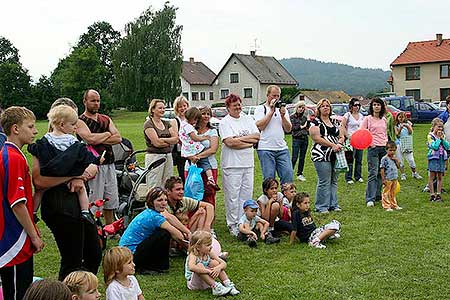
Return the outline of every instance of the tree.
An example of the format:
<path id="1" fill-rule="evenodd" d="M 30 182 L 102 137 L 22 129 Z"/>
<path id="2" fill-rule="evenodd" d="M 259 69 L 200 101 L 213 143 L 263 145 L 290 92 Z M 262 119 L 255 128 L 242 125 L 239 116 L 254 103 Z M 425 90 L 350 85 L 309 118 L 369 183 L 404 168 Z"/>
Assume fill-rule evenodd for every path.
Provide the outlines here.
<path id="1" fill-rule="evenodd" d="M 290 103 L 292 102 L 292 98 L 296 95 L 299 90 L 297 87 L 285 87 L 281 88 L 281 100 L 286 103 Z"/>
<path id="2" fill-rule="evenodd" d="M 38 119 L 45 119 L 48 112 L 53 101 L 58 98 L 58 94 L 55 90 L 51 79 L 45 76 L 41 76 L 38 82 L 31 86 L 31 96 L 32 102 L 31 100 L 27 107 L 32 110 Z"/>
<path id="3" fill-rule="evenodd" d="M 14 63 L 20 65 L 19 56 L 17 48 L 15 48 L 9 40 L 3 37 L 0 37 L 0 64 L 5 63 Z"/>
<path id="4" fill-rule="evenodd" d="M 76 102 L 80 111 L 84 110 L 82 103 L 82 97 L 85 90 L 90 88 L 98 90 L 102 98 L 102 111 L 108 111 L 111 107 L 111 99 L 107 90 L 107 84 L 105 81 L 106 68 L 103 66 L 95 48 L 91 46 L 91 47 L 75 48 L 70 55 L 60 61 L 57 67 L 53 72 L 51 76 L 55 89 L 60 97 L 66 97 L 70 98 Z"/>
<path id="5" fill-rule="evenodd" d="M 149 8 L 136 20 L 127 24 L 125 28 L 126 36 L 122 39 L 113 55 L 113 66 L 115 78 L 114 89 L 114 94 L 119 103 L 131 110 L 141 110 L 146 109 L 147 101 L 152 98 L 162 98 L 171 102 L 181 92 L 180 83 L 180 77 L 182 62 L 182 51 L 180 46 L 182 26 L 175 24 L 176 13 L 177 9 L 166 2 L 163 9 L 154 12 Z"/>

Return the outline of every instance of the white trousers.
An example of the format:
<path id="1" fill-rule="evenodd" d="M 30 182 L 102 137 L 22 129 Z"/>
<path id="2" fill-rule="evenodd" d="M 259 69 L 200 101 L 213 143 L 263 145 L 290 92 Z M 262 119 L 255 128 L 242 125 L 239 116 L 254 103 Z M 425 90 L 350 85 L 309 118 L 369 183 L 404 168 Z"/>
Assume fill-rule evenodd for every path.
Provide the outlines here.
<path id="1" fill-rule="evenodd" d="M 153 162 L 161 158 L 166 158 L 166 162 L 151 171 L 147 174 L 146 179 L 147 188 L 149 189 L 153 187 L 164 187 L 165 181 L 173 175 L 173 162 L 171 153 L 163 154 L 148 154 L 148 152 L 145 156 L 145 169 Z"/>
<path id="2" fill-rule="evenodd" d="M 404 167 L 404 160 L 405 158 L 408 163 L 408 165 L 412 168 L 416 168 L 415 160 L 414 159 L 413 152 L 401 152 L 400 145 L 397 145 L 397 148 L 396 155 L 400 163 L 400 167 Z"/>
<path id="3" fill-rule="evenodd" d="M 249 168 L 227 168 L 222 170 L 222 185 L 223 189 L 227 224 L 229 228 L 237 226 L 240 218 L 244 214 L 243 203 L 247 200 L 252 199 L 253 193 L 254 167 Z"/>

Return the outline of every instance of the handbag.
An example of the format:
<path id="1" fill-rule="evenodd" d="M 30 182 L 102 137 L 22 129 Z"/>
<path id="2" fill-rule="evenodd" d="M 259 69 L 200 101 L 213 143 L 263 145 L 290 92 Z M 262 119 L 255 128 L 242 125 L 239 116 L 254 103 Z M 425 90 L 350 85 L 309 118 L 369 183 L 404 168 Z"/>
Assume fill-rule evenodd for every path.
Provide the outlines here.
<path id="1" fill-rule="evenodd" d="M 198 165 L 194 164 L 191 164 L 188 169 L 188 173 L 187 177 L 185 181 L 184 191 L 184 195 L 193 199 L 200 201 L 203 199 L 204 193 L 204 186 L 201 174 L 203 171 L 203 169 L 196 166 Z"/>
<path id="2" fill-rule="evenodd" d="M 407 152 L 412 152 L 413 150 L 413 140 L 412 135 L 409 135 L 405 136 L 401 136 L 400 139 L 400 148 L 402 153 Z"/>

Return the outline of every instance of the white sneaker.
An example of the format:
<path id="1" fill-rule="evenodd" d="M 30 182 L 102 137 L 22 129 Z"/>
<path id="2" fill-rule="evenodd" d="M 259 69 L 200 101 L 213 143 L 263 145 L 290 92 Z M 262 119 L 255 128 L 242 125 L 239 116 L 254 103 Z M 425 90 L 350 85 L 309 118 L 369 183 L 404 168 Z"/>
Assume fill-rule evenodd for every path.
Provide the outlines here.
<path id="1" fill-rule="evenodd" d="M 306 181 L 306 178 L 302 175 L 298 175 L 297 178 L 299 181 Z"/>
<path id="2" fill-rule="evenodd" d="M 398 206 L 394 209 L 397 210 L 402 210 L 403 208 L 399 206 Z"/>
<path id="3" fill-rule="evenodd" d="M 224 286 L 226 287 L 230 287 L 231 289 L 229 293 L 229 294 L 234 296 L 235 295 L 241 294 L 240 293 L 240 291 L 236 289 L 236 288 L 233 282 L 231 282 L 227 285 Z"/>
<path id="4" fill-rule="evenodd" d="M 394 210 L 392 208 L 388 208 L 384 210 L 387 212 L 391 212 Z"/>
<path id="5" fill-rule="evenodd" d="M 414 173 L 412 173 L 412 177 L 416 179 L 423 179 L 423 177 L 419 174 L 416 172 Z"/>
<path id="6" fill-rule="evenodd" d="M 407 179 L 406 174 L 404 173 L 402 174 L 401 175 L 401 180 L 403 181 Z"/>
<path id="7" fill-rule="evenodd" d="M 347 184 L 354 184 L 354 181 L 353 180 L 349 180 L 348 179 Z"/>
<path id="8" fill-rule="evenodd" d="M 358 181 L 358 182 L 363 183 L 364 182 L 363 178 L 359 178 Z"/>
<path id="9" fill-rule="evenodd" d="M 374 206 L 374 202 L 372 201 L 368 201 L 370 202 L 367 202 L 366 206 L 367 204 L 367 207 L 373 207 Z"/>
<path id="10" fill-rule="evenodd" d="M 223 283 L 218 282 L 217 281 L 215 285 L 212 289 L 212 294 L 215 296 L 222 296 L 226 295 L 230 292 L 232 288 L 230 287 L 226 287 L 221 284 Z"/>
<path id="11" fill-rule="evenodd" d="M 321 241 L 312 241 L 308 243 L 310 244 L 309 245 L 314 248 L 320 249 L 324 249 L 327 247 L 319 242 Z"/>
<path id="12" fill-rule="evenodd" d="M 429 186 L 427 184 L 422 191 L 423 192 L 430 192 Z"/>
<path id="13" fill-rule="evenodd" d="M 340 234 L 336 232 L 336 233 L 330 236 L 329 239 L 331 240 L 338 239 L 342 236 Z"/>

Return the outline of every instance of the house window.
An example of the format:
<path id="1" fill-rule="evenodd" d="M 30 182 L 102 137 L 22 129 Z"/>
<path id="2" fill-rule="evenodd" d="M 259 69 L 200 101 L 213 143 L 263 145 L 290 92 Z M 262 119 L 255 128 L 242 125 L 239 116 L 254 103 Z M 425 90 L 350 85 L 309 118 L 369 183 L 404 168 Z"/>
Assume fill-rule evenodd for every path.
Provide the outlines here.
<path id="1" fill-rule="evenodd" d="M 197 92 L 192 92 L 192 100 L 193 100 L 196 101 L 194 100 L 199 100 L 199 93 Z"/>
<path id="2" fill-rule="evenodd" d="M 413 67 L 406 67 L 406 80 L 420 80 L 420 66 L 415 66 Z"/>
<path id="3" fill-rule="evenodd" d="M 221 99 L 225 99 L 228 95 L 229 93 L 229 89 L 221 89 L 220 91 L 220 95 Z"/>
<path id="4" fill-rule="evenodd" d="M 237 73 L 230 73 L 230 83 L 239 83 L 239 74 Z"/>
<path id="5" fill-rule="evenodd" d="M 441 65 L 440 68 L 440 78 L 450 78 L 450 65 L 448 64 L 444 64 L 446 65 Z"/>
<path id="6" fill-rule="evenodd" d="M 440 99 L 441 101 L 445 101 L 447 96 L 450 94 L 450 88 L 441 88 L 440 91 Z"/>
<path id="7" fill-rule="evenodd" d="M 410 90 L 405 90 L 405 95 L 407 96 L 411 96 L 415 99 L 413 100 L 419 100 L 421 99 L 420 90 L 421 89 L 412 89 Z"/>
<path id="8" fill-rule="evenodd" d="M 204 92 L 200 92 L 200 100 L 206 100 L 206 93 Z"/>
<path id="9" fill-rule="evenodd" d="M 182 94 L 188 101 L 189 99 L 189 93 L 187 92 L 183 92 Z"/>
<path id="10" fill-rule="evenodd" d="M 252 95 L 252 90 L 253 92 L 252 88 L 244 88 L 244 98 L 250 98 L 254 97 Z"/>
<path id="11" fill-rule="evenodd" d="M 209 100 L 214 100 L 214 92 L 210 91 L 212 92 L 209 92 Z"/>

